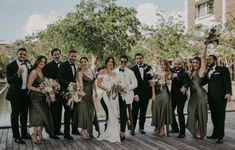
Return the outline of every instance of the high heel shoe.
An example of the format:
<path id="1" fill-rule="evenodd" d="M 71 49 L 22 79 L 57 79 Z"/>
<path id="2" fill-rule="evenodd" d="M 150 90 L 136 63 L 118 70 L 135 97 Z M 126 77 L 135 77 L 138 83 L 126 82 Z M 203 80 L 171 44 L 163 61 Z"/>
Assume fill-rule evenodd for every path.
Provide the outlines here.
<path id="1" fill-rule="evenodd" d="M 158 132 L 158 136 L 164 136 L 165 134 L 165 133 L 164 129 L 160 129 L 159 134 Z"/>
<path id="2" fill-rule="evenodd" d="M 37 137 L 37 135 L 36 134 L 32 134 L 31 137 L 34 144 L 40 144 L 41 142 Z"/>
<path id="3" fill-rule="evenodd" d="M 200 129 L 197 129 L 196 133 L 195 138 L 200 139 L 202 139 L 200 131 Z"/>
<path id="4" fill-rule="evenodd" d="M 83 140 L 87 140 L 88 138 L 88 137 L 85 131 L 83 130 L 79 133 L 81 133 L 81 137 Z"/>
<path id="5" fill-rule="evenodd" d="M 37 136 L 40 142 L 44 140 L 42 134 L 42 129 L 38 129 L 37 132 Z"/>
<path id="6" fill-rule="evenodd" d="M 159 130 L 155 128 L 153 131 L 153 134 L 157 135 L 158 133 L 159 135 Z"/>

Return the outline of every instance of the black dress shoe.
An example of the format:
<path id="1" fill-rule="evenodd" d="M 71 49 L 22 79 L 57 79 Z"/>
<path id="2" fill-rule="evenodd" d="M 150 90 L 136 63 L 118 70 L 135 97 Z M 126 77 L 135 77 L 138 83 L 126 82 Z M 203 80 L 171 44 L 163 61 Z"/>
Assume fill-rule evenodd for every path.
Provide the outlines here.
<path id="1" fill-rule="evenodd" d="M 121 136 L 120 139 L 122 141 L 124 141 L 126 139 L 125 136 Z"/>
<path id="2" fill-rule="evenodd" d="M 132 131 L 129 133 L 133 136 L 135 136 L 135 131 Z"/>
<path id="3" fill-rule="evenodd" d="M 181 134 L 181 133 L 176 137 L 179 138 L 184 138 L 185 136 L 185 134 Z"/>
<path id="4" fill-rule="evenodd" d="M 31 135 L 27 133 L 27 134 L 21 136 L 22 139 L 31 139 Z"/>
<path id="5" fill-rule="evenodd" d="M 220 144 L 223 143 L 223 138 L 218 138 L 216 142 L 216 143 Z"/>
<path id="6" fill-rule="evenodd" d="M 139 129 L 139 131 L 141 134 L 145 134 L 146 133 L 143 129 Z"/>
<path id="7" fill-rule="evenodd" d="M 80 135 L 80 132 L 77 130 L 72 130 L 72 134 L 79 135 Z"/>
<path id="8" fill-rule="evenodd" d="M 49 138 L 56 139 L 60 139 L 58 136 L 54 135 L 49 135 Z"/>
<path id="9" fill-rule="evenodd" d="M 168 132 L 170 133 L 179 133 L 179 131 L 175 130 L 173 130 L 173 129 Z"/>
<path id="10" fill-rule="evenodd" d="M 60 130 L 57 134 L 56 132 L 56 135 L 64 135 L 64 132 L 63 134 Z"/>
<path id="11" fill-rule="evenodd" d="M 73 137 L 70 135 L 65 135 L 64 138 L 69 140 L 73 140 Z"/>
<path id="12" fill-rule="evenodd" d="M 25 141 L 20 138 L 16 138 L 14 141 L 19 144 L 25 144 Z"/>
<path id="13" fill-rule="evenodd" d="M 216 137 L 212 135 L 213 136 L 207 136 L 207 139 L 217 139 L 217 137 Z"/>
<path id="14" fill-rule="evenodd" d="M 100 132 L 98 132 L 97 138 L 99 138 L 100 134 Z"/>

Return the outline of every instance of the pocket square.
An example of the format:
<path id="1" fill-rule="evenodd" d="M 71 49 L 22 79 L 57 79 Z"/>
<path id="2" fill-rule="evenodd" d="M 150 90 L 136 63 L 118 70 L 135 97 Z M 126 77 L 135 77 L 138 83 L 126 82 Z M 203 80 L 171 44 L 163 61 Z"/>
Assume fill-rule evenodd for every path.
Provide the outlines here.
<path id="1" fill-rule="evenodd" d="M 215 74 L 220 74 L 220 72 L 216 72 L 213 74 L 217 75 Z"/>

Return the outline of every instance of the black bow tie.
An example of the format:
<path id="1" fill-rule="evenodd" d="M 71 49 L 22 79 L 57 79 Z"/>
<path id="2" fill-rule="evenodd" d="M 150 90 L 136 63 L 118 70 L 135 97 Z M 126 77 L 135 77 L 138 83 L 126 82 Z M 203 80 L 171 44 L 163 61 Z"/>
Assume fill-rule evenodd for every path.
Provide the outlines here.
<path id="1" fill-rule="evenodd" d="M 212 68 L 208 68 L 208 72 L 214 69 Z"/>
<path id="2" fill-rule="evenodd" d="M 21 65 L 26 65 L 26 63 L 25 62 L 21 62 L 20 66 Z"/>
<path id="3" fill-rule="evenodd" d="M 126 69 L 119 68 L 120 73 L 121 72 L 124 72 L 125 70 Z"/>
<path id="4" fill-rule="evenodd" d="M 137 67 L 141 68 L 142 67 L 143 69 L 144 65 L 140 65 Z"/>

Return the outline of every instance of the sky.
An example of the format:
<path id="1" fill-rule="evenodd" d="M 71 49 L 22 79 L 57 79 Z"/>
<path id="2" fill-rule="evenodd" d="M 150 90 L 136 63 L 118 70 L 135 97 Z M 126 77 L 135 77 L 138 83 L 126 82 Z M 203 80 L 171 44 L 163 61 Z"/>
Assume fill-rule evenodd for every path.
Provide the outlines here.
<path id="1" fill-rule="evenodd" d="M 0 0 L 0 40 L 7 42 L 12 42 L 18 39 L 23 39 L 26 35 L 30 35 L 34 32 L 40 31 L 41 30 L 46 29 L 47 25 L 52 23 L 61 18 L 62 18 L 69 12 L 75 11 L 75 5 L 81 1 L 79 0 Z M 170 14 L 177 12 L 183 16 L 184 16 L 184 5 L 185 7 L 184 0 L 117 0 L 117 4 L 123 6 L 128 7 L 132 7 L 136 8 L 137 12 L 137 16 L 142 23 L 149 25 L 155 25 L 157 19 L 155 15 L 156 11 L 160 9 Z"/>

